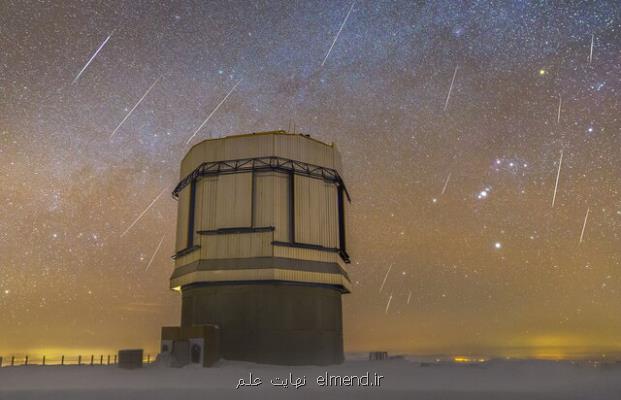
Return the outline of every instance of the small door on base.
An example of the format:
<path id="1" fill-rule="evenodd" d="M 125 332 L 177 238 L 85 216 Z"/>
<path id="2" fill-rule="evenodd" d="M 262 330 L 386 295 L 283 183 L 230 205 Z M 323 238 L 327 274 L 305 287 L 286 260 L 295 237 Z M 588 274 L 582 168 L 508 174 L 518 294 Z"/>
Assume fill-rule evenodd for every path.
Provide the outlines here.
<path id="1" fill-rule="evenodd" d="M 196 343 L 193 343 L 191 347 L 191 362 L 194 363 L 200 363 L 201 361 L 201 350 L 202 350 L 200 345 Z"/>
<path id="2" fill-rule="evenodd" d="M 189 341 L 185 340 L 173 341 L 173 349 L 172 353 L 174 366 L 179 367 L 186 365 L 190 363 L 190 345 Z"/>

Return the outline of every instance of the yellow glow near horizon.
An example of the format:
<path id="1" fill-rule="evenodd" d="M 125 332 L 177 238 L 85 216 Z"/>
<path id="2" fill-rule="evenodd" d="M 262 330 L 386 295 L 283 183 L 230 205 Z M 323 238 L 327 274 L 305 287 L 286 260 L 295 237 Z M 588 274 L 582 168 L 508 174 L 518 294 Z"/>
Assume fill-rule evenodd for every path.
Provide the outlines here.
<path id="1" fill-rule="evenodd" d="M 458 363 L 480 363 L 485 362 L 488 360 L 487 359 L 480 357 L 476 357 L 458 356 L 454 356 L 453 358 L 453 362 Z"/>
<path id="2" fill-rule="evenodd" d="M 37 364 L 42 361 L 44 355 L 46 359 L 46 364 L 53 364 L 55 360 L 59 362 L 64 355 L 66 361 L 75 361 L 82 355 L 82 362 L 90 361 L 90 357 L 93 356 L 95 360 L 99 361 L 100 357 L 103 356 L 105 361 L 108 355 L 112 357 L 117 354 L 119 349 L 91 348 L 32 348 L 17 352 L 4 351 L 0 351 L 0 356 L 3 356 L 3 366 L 9 362 L 11 357 L 15 357 L 16 360 L 23 360 L 27 355 L 29 359 L 29 363 Z M 150 355 L 153 359 L 159 350 L 154 350 L 151 346 L 143 347 L 145 358 Z"/>

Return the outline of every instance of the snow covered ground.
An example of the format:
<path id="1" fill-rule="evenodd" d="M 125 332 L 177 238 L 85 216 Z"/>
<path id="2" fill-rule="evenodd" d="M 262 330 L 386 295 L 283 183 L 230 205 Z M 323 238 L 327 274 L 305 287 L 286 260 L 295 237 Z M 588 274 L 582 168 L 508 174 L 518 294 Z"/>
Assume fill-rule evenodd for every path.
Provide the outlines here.
<path id="1" fill-rule="evenodd" d="M 113 366 L 45 366 L 9 367 L 0 369 L 0 400 L 47 399 L 61 400 L 84 399 L 94 400 L 103 399 L 227 399 L 242 398 L 265 399 L 297 398 L 310 399 L 467 399 L 564 399 L 621 399 L 621 363 L 596 366 L 585 363 L 530 361 L 492 361 L 475 366 L 451 364 L 435 364 L 423 366 L 418 362 L 405 359 L 393 359 L 384 361 L 348 361 L 342 365 L 330 367 L 287 367 L 238 362 L 222 361 L 213 368 L 188 367 L 179 369 L 159 367 L 153 364 L 138 370 L 122 370 Z M 368 372 L 371 378 L 382 374 L 381 386 L 325 386 L 325 378 L 317 382 L 317 377 L 334 376 L 363 376 Z M 236 390 L 241 378 L 243 384 Z M 306 384 L 301 386 L 303 376 Z"/>

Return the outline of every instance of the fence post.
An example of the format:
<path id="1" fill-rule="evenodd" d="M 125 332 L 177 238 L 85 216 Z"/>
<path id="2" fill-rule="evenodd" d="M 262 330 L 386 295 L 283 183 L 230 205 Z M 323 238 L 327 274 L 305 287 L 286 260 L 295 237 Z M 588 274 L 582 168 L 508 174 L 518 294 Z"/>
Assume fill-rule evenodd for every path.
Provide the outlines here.
<path id="1" fill-rule="evenodd" d="M 81 355 L 79 355 L 78 358 L 78 365 L 81 365 Z"/>
<path id="2" fill-rule="evenodd" d="M 46 356 L 44 355 L 43 354 L 42 365 L 45 366 L 46 362 Z"/>
<path id="3" fill-rule="evenodd" d="M 11 366 L 14 366 L 14 356 L 11 356 Z"/>
<path id="4" fill-rule="evenodd" d="M 103 365 L 103 355 L 100 355 L 100 365 Z"/>
<path id="5" fill-rule="evenodd" d="M 2 367 L 2 363 L 3 359 L 0 355 L 0 369 Z"/>
<path id="6" fill-rule="evenodd" d="M 61 357 L 61 365 L 64 365 L 64 360 L 65 356 L 63 354 Z"/>
<path id="7" fill-rule="evenodd" d="M 147 364 L 150 363 L 150 354 L 148 354 L 147 357 Z"/>
<path id="8" fill-rule="evenodd" d="M 25 361 L 24 365 L 27 366 L 28 364 L 28 355 L 25 356 Z"/>
<path id="9" fill-rule="evenodd" d="M 110 355 L 107 355 L 107 365 L 110 365 Z"/>
<path id="10" fill-rule="evenodd" d="M 117 356 L 115 353 L 114 357 L 114 361 L 113 364 L 117 364 Z"/>
<path id="11" fill-rule="evenodd" d="M 90 365 L 93 366 L 94 364 L 94 355 L 91 355 Z"/>

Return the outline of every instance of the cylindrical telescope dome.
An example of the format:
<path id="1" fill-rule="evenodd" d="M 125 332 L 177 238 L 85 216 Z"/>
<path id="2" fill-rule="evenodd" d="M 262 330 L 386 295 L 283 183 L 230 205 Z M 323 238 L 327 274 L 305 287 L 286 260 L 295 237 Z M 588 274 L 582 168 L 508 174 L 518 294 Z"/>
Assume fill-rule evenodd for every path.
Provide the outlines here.
<path id="1" fill-rule="evenodd" d="M 181 327 L 209 324 L 219 325 L 221 353 L 227 359 L 283 364 L 335 364 L 343 361 L 341 294 L 350 292 L 350 282 L 344 266 L 349 260 L 346 245 L 349 195 L 341 176 L 341 158 L 335 147 L 303 135 L 274 131 L 205 140 L 192 147 L 181 163 L 181 180 L 172 194 L 178 198 L 178 215 L 174 272 L 170 280 L 171 288 L 182 292 Z"/>

